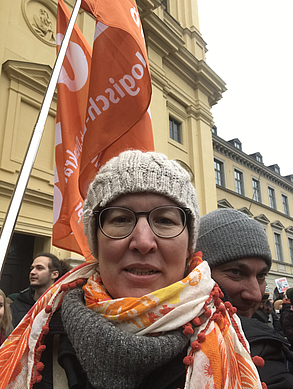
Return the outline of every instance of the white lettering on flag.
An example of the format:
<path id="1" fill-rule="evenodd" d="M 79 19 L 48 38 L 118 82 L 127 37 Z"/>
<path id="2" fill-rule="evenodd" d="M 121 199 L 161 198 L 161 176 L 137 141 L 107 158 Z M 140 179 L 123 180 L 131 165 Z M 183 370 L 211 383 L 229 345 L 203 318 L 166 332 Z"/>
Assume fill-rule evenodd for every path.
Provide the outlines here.
<path id="1" fill-rule="evenodd" d="M 86 83 L 88 76 L 88 65 L 87 60 L 85 54 L 80 46 L 76 43 L 70 41 L 66 52 L 66 56 L 70 64 L 74 74 L 74 79 L 71 79 L 68 74 L 64 67 L 62 66 L 58 80 L 58 83 L 64 83 L 68 88 L 72 92 L 76 92 L 81 89 Z M 63 38 L 63 34 L 58 33 L 56 37 L 57 46 L 61 44 Z"/>
<path id="2" fill-rule="evenodd" d="M 144 75 L 144 68 L 146 68 L 146 63 L 144 59 L 138 51 L 135 55 L 143 65 L 138 64 L 134 64 L 131 69 L 132 76 L 126 73 L 119 81 L 120 87 L 111 76 L 108 81 L 113 85 L 113 87 L 122 99 L 125 95 L 125 92 L 131 96 L 135 96 L 139 93 L 141 89 L 136 85 L 135 79 L 140 80 Z M 120 99 L 111 88 L 107 88 L 104 93 L 108 95 L 108 98 L 102 94 L 97 96 L 94 101 L 93 97 L 89 97 L 88 117 L 86 119 L 86 124 L 91 118 L 91 122 L 104 111 L 108 110 L 110 106 L 110 102 L 115 103 L 113 104 L 119 103 Z M 102 102 L 102 104 L 97 105 L 96 102 Z M 85 131 L 87 130 L 85 126 Z M 122 91 L 121 86 L 123 89 Z"/>

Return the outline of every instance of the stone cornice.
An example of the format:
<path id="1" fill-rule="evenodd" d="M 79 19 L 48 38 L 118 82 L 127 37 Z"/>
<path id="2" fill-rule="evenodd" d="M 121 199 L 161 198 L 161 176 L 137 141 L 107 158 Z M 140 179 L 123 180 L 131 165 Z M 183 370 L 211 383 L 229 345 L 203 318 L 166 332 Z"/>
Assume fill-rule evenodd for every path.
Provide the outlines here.
<path id="1" fill-rule="evenodd" d="M 281 230 L 285 228 L 283 224 L 278 220 L 277 220 L 273 222 L 271 222 L 271 226 L 275 228 L 276 229 L 277 229 Z"/>
<path id="2" fill-rule="evenodd" d="M 141 18 L 145 17 L 144 16 L 152 11 L 161 5 L 161 1 L 163 0 L 136 0 L 138 10 L 139 10 Z"/>
<path id="3" fill-rule="evenodd" d="M 192 31 L 188 28 L 183 28 L 184 34 L 189 35 L 192 37 L 204 47 L 205 51 L 205 53 L 209 50 L 206 48 L 207 44 L 202 37 L 202 36 L 199 31 L 195 30 Z"/>
<path id="4" fill-rule="evenodd" d="M 256 216 L 253 218 L 263 224 L 267 225 L 271 222 L 270 221 L 267 217 L 266 215 L 262 214 Z"/>
<path id="5" fill-rule="evenodd" d="M 29 188 L 26 188 L 23 201 L 26 203 L 28 203 L 43 207 L 50 208 L 48 209 L 53 209 L 53 194 L 45 193 L 41 191 L 37 191 Z M 9 182 L 1 181 L 0 182 L 0 197 L 4 198 L 5 197 L 10 199 L 12 196 L 15 185 Z"/>
<path id="6" fill-rule="evenodd" d="M 214 105 L 222 98 L 222 94 L 226 91 L 225 83 L 203 60 L 197 60 L 183 45 L 178 51 L 171 53 L 164 58 L 164 63 L 175 73 L 194 89 L 199 89 L 208 96 L 210 106 Z"/>
<path id="7" fill-rule="evenodd" d="M 154 13 L 149 13 L 143 20 L 143 24 L 147 45 L 159 54 L 163 59 L 163 63 L 175 73 L 189 85 L 196 89 L 200 89 L 207 95 L 211 106 L 217 103 L 222 98 L 222 93 L 226 91 L 225 82 L 202 60 L 198 60 L 185 46 L 184 40 L 182 39 L 184 31 L 180 26 L 172 29 L 166 24 Z M 180 28 L 182 31 L 180 34 Z"/>
<path id="8" fill-rule="evenodd" d="M 245 196 L 237 193 L 234 191 L 225 187 L 218 185 L 216 185 L 217 189 L 219 189 L 232 195 L 240 198 L 253 204 L 257 205 L 257 206 L 267 210 L 272 211 L 275 213 L 273 214 L 277 214 L 293 222 L 293 217 L 287 215 L 275 209 L 273 209 L 266 205 L 262 203 L 256 201 L 251 198 Z"/>
<path id="9" fill-rule="evenodd" d="M 293 185 L 287 179 L 276 173 L 264 165 L 242 151 L 236 148 L 218 136 L 213 133 L 213 149 L 217 152 L 240 164 L 268 180 L 291 193 L 293 193 Z"/>
<path id="10" fill-rule="evenodd" d="M 171 52 L 175 52 L 179 50 L 185 43 L 183 39 L 182 40 L 182 35 L 176 32 L 168 26 L 156 15 L 156 14 L 152 13 L 143 19 L 143 24 L 147 46 L 150 46 L 163 57 L 168 56 Z"/>
<path id="11" fill-rule="evenodd" d="M 293 226 L 288 226 L 290 227 L 285 228 L 285 231 L 289 234 L 293 234 Z"/>
<path id="12" fill-rule="evenodd" d="M 52 68 L 48 65 L 39 64 L 28 62 L 23 61 L 7 60 L 2 66 L 9 79 L 14 81 L 27 87 L 32 90 L 33 90 L 42 95 L 45 93 L 51 77 L 52 72 Z M 57 90 L 55 90 L 53 99 L 57 102 Z"/>

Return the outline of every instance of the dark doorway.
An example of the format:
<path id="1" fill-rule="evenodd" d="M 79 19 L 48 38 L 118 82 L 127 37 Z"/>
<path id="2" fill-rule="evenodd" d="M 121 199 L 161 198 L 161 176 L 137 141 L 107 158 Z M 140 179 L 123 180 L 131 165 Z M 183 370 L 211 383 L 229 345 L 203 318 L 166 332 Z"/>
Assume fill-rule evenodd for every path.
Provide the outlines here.
<path id="1" fill-rule="evenodd" d="M 28 278 L 30 266 L 33 259 L 35 237 L 31 235 L 26 235 L 18 233 L 14 233 L 5 262 L 4 268 L 0 282 L 0 287 L 8 297 L 9 294 L 18 292 L 24 289 L 29 286 L 29 282 Z"/>

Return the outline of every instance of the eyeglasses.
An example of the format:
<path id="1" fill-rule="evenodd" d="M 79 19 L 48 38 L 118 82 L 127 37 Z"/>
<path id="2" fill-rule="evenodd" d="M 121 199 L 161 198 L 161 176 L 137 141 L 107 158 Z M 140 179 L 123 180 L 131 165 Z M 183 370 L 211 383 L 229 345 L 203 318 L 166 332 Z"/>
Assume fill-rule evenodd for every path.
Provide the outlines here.
<path id="1" fill-rule="evenodd" d="M 151 229 L 156 236 L 164 238 L 173 238 L 181 234 L 186 227 L 187 219 L 190 210 L 187 208 L 182 208 L 175 206 L 163 206 L 157 207 L 148 212 L 135 212 L 130 209 L 122 207 L 117 207 L 113 206 L 104 208 L 94 211 L 97 225 L 105 236 L 114 239 L 122 239 L 128 237 L 133 231 L 138 221 L 138 217 L 145 216 Z"/>

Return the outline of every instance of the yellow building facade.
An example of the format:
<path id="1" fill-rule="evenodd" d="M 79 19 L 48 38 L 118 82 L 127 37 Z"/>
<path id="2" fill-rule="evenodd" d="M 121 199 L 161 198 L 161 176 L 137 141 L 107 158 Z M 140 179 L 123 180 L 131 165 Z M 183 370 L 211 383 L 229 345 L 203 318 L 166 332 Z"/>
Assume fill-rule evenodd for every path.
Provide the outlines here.
<path id="1" fill-rule="evenodd" d="M 286 277 L 293 287 L 293 218 L 293 184 L 290 177 L 284 178 L 276 170 L 276 166 L 269 168 L 257 159 L 258 155 L 248 156 L 234 144 L 225 141 L 212 132 L 213 122 L 211 107 L 219 101 L 226 89 L 224 81 L 206 64 L 206 44 L 200 32 L 197 0 L 137 0 L 146 40 L 153 88 L 151 106 L 151 111 L 156 151 L 162 152 L 176 160 L 189 171 L 198 195 L 201 215 L 220 207 L 231 207 L 242 210 L 262 223 L 267 232 L 274 260 L 268 281 L 272 292 L 275 278 Z M 0 226 L 3 223 L 51 74 L 56 57 L 56 30 L 57 0 L 16 0 L 12 2 L 0 0 L 0 53 L 1 57 L 0 88 Z M 83 260 L 79 255 L 53 247 L 51 242 L 53 211 L 55 127 L 57 95 L 55 93 L 50 109 L 43 136 L 24 198 L 1 280 L 7 294 L 27 286 L 27 275 L 32 258 L 41 251 L 51 251 L 61 259 L 70 259 L 72 266 Z M 96 22 L 92 16 L 81 10 L 76 22 L 91 46 Z M 68 9 L 73 10 L 75 0 L 67 0 Z M 222 183 L 218 182 L 220 175 L 217 169 L 222 166 Z M 271 207 L 272 193 L 275 197 L 275 206 Z M 43 28 L 42 21 L 45 16 L 47 27 Z M 258 189 L 260 193 L 259 199 L 254 197 Z M 287 203 L 288 213 L 284 210 Z"/>
<path id="2" fill-rule="evenodd" d="M 293 174 L 285 177 L 281 176 L 279 165 L 265 166 L 260 151 L 248 156 L 242 149 L 241 141 L 237 138 L 226 142 L 216 134 L 217 130 L 214 126 L 213 142 L 215 179 L 217 188 L 217 206 L 224 208 L 234 208 L 244 212 L 261 223 L 267 234 L 273 258 L 273 263 L 267 282 L 272 296 L 276 286 L 275 279 L 286 278 L 290 287 L 293 287 Z"/>
<path id="3" fill-rule="evenodd" d="M 226 89 L 223 81 L 205 62 L 206 44 L 200 33 L 197 4 L 196 0 L 138 0 L 137 5 L 139 9 L 144 30 L 151 72 L 153 90 L 151 105 L 151 110 L 156 150 L 167 154 L 170 158 L 178 160 L 190 173 L 197 191 L 201 212 L 206 213 L 217 207 L 217 195 L 214 180 L 212 137 L 211 130 L 213 119 L 209 108 L 219 100 Z M 50 77 L 56 56 L 56 30 L 57 0 L 16 0 L 12 2 L 0 0 L 0 54 L 1 58 L 0 83 L 0 224 L 3 224 L 8 207 L 35 124 Z M 53 213 L 54 160 L 56 106 L 57 97 L 55 93 L 50 109 L 43 136 L 17 221 L 12 241 L 0 283 L 8 294 L 27 286 L 27 275 L 30 264 L 34 256 L 41 251 L 51 251 L 61 259 L 69 258 L 74 266 L 83 259 L 77 254 L 61 250 L 52 246 L 51 242 Z M 95 19 L 81 9 L 77 23 L 87 40 L 92 46 L 95 24 Z M 75 0 L 69 0 L 65 2 L 72 11 Z"/>

